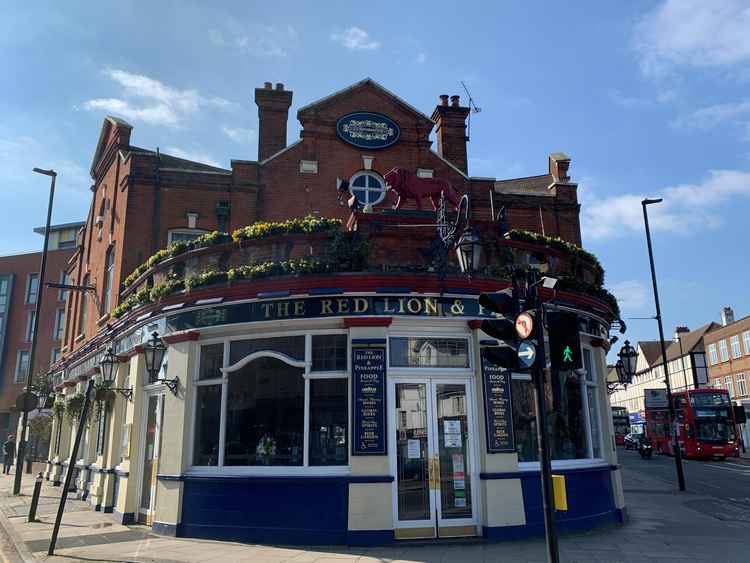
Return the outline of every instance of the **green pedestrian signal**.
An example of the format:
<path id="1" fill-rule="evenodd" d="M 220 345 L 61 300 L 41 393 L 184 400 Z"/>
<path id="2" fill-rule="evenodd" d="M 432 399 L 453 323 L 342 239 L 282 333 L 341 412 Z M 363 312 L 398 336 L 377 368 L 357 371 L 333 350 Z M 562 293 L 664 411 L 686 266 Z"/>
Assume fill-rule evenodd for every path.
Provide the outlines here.
<path id="1" fill-rule="evenodd" d="M 562 312 L 549 312 L 547 316 L 551 366 L 553 370 L 563 371 L 574 370 L 582 368 L 582 359 L 578 319 L 576 313 Z"/>
<path id="2" fill-rule="evenodd" d="M 573 355 L 570 346 L 565 346 L 564 350 L 563 351 L 563 362 L 566 363 L 572 363 L 573 361 Z"/>

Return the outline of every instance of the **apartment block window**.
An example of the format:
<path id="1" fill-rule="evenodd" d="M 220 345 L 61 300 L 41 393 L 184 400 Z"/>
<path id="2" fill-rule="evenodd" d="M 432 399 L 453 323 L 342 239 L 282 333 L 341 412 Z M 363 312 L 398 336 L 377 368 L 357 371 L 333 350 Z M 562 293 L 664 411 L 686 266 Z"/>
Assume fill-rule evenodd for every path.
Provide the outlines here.
<path id="1" fill-rule="evenodd" d="M 89 297 L 89 291 L 81 291 L 80 294 L 80 301 L 81 299 L 79 318 L 79 335 L 84 334 L 86 325 L 88 312 L 87 312 Z M 89 285 L 89 276 L 87 273 L 83 280 L 82 285 L 85 287 Z"/>
<path id="2" fill-rule="evenodd" d="M 60 284 L 71 285 L 71 280 L 69 275 L 64 271 L 60 271 Z M 60 289 L 58 295 L 58 301 L 66 301 L 68 297 L 70 292 L 68 290 L 64 290 Z"/>
<path id="3" fill-rule="evenodd" d="M 25 342 L 32 342 L 34 324 L 35 316 L 35 311 L 29 311 L 27 315 L 26 329 L 25 334 Z"/>
<path id="4" fill-rule="evenodd" d="M 75 247 L 76 243 L 77 230 L 74 228 L 62 230 L 59 235 L 59 241 L 58 245 L 60 249 L 64 249 L 71 248 Z"/>
<path id="5" fill-rule="evenodd" d="M 742 336 L 744 349 L 744 353 L 747 355 L 750 355 L 750 330 L 743 332 Z"/>
<path id="6" fill-rule="evenodd" d="M 726 376 L 724 381 L 725 383 L 725 387 L 727 390 L 729 394 L 730 398 L 734 396 L 734 389 L 732 376 Z"/>
<path id="7" fill-rule="evenodd" d="M 105 262 L 104 285 L 101 314 L 107 313 L 111 307 L 112 290 L 114 273 L 114 246 L 110 246 L 107 252 Z"/>
<path id="8" fill-rule="evenodd" d="M 28 304 L 35 304 L 38 296 L 39 288 L 39 278 L 38 274 L 34 273 L 35 274 L 29 274 L 27 281 L 26 296 L 25 302 Z"/>
<path id="9" fill-rule="evenodd" d="M 739 335 L 735 335 L 730 338 L 730 343 L 732 355 L 733 360 L 741 357 L 741 350 L 740 346 Z"/>
<path id="10" fill-rule="evenodd" d="M 723 362 L 728 361 L 729 357 L 727 345 L 726 340 L 722 340 L 720 341 L 719 342 L 719 355 L 721 362 Z"/>
<path id="11" fill-rule="evenodd" d="M 747 389 L 745 376 L 744 372 L 736 375 L 737 390 L 738 396 L 742 397 L 743 396 L 747 396 Z"/>
<path id="12" fill-rule="evenodd" d="M 14 383 L 24 383 L 26 380 L 29 368 L 29 351 L 25 350 L 19 350 L 17 354 L 16 367 L 14 377 Z"/>
<path id="13" fill-rule="evenodd" d="M 56 312 L 54 330 L 54 340 L 62 340 L 63 338 L 65 326 L 65 310 L 62 308 L 58 308 Z"/>
<path id="14" fill-rule="evenodd" d="M 50 359 L 50 365 L 54 364 L 55 363 L 60 359 L 61 355 L 61 349 L 59 348 L 54 348 L 51 350 Z"/>
<path id="15" fill-rule="evenodd" d="M 708 348 L 710 365 L 714 365 L 718 363 L 718 358 L 716 344 L 710 344 Z"/>

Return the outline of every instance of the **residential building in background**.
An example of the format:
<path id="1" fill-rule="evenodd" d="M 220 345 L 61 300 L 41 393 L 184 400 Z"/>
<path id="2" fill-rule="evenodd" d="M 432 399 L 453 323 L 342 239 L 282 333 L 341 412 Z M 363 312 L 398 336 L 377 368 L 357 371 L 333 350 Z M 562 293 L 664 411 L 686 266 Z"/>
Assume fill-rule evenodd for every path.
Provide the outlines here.
<path id="1" fill-rule="evenodd" d="M 16 399 L 25 387 L 28 371 L 36 299 L 43 298 L 39 327 L 39 335 L 34 370 L 42 374 L 60 357 L 64 327 L 66 292 L 49 289 L 44 291 L 38 275 L 42 252 L 33 252 L 0 257 L 0 441 L 4 442 L 8 433 L 17 426 Z M 84 223 L 69 223 L 51 226 L 50 233 L 47 274 L 47 282 L 62 282 L 67 264 L 75 249 L 78 231 Z M 44 235 L 44 227 L 34 231 Z"/>
<path id="2" fill-rule="evenodd" d="M 735 321 L 732 307 L 724 307 L 721 314 L 722 326 L 705 337 L 710 384 L 718 388 L 723 388 L 727 390 L 734 404 L 744 406 L 746 411 L 750 411 L 750 395 L 748 389 L 750 382 L 750 315 Z M 744 423 L 741 427 L 745 447 L 750 443 L 750 432 Z"/>
<path id="3" fill-rule="evenodd" d="M 665 343 L 671 390 L 675 392 L 708 386 L 707 362 L 703 342 L 704 336 L 720 327 L 712 322 L 692 331 L 683 326 L 676 327 L 673 340 Z M 620 388 L 610 395 L 610 403 L 612 407 L 619 406 L 627 408 L 631 416 L 631 421 L 642 419 L 644 412 L 644 389 L 665 388 L 664 364 L 659 341 L 642 341 L 637 344 L 638 355 L 635 376 L 632 383 L 624 389 Z"/>

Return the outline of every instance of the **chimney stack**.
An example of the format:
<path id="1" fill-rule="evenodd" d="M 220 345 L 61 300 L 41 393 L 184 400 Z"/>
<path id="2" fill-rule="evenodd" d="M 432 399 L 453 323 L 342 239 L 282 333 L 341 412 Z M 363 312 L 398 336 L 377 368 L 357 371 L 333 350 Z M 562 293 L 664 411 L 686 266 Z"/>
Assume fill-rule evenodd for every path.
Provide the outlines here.
<path id="1" fill-rule="evenodd" d="M 436 124 L 437 151 L 440 155 L 466 174 L 468 173 L 467 150 L 466 121 L 470 108 L 460 106 L 460 97 L 456 95 L 450 96 L 450 104 L 448 95 L 442 94 L 439 98 L 439 102 L 431 117 Z"/>
<path id="2" fill-rule="evenodd" d="M 679 342 L 680 338 L 685 334 L 690 332 L 689 328 L 685 326 L 678 326 L 675 328 L 674 339 L 675 342 Z"/>
<path id="3" fill-rule="evenodd" d="M 276 83 L 275 90 L 271 82 L 265 82 L 263 88 L 255 88 L 255 102 L 258 107 L 259 126 L 258 143 L 258 161 L 263 161 L 286 147 L 287 135 L 288 109 L 291 105 L 293 93 L 284 89 L 284 84 Z"/>
<path id="4" fill-rule="evenodd" d="M 721 322 L 724 327 L 735 322 L 733 310 L 730 306 L 726 306 L 722 308 L 721 315 Z"/>

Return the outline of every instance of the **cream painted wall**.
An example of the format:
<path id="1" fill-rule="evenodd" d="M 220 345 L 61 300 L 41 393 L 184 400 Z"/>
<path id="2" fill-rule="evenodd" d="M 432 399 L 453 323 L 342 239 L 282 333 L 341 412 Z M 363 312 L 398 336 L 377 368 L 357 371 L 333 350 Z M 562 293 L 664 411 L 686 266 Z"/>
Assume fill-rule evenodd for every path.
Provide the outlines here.
<path id="1" fill-rule="evenodd" d="M 351 483 L 349 489 L 348 530 L 393 530 L 392 483 L 377 483 L 363 484 Z"/>

